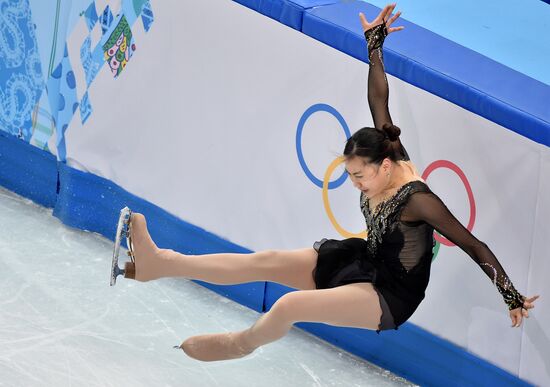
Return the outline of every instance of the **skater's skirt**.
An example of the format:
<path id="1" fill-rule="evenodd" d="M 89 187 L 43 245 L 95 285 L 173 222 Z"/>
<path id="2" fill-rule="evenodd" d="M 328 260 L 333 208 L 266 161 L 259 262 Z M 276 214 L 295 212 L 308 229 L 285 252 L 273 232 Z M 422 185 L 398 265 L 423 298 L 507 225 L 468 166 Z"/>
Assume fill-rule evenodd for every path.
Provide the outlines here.
<path id="1" fill-rule="evenodd" d="M 313 276 L 317 289 L 321 289 L 332 288 L 352 283 L 367 282 L 375 284 L 376 274 L 376 269 L 372 263 L 365 259 L 365 255 L 367 250 L 367 244 L 364 239 L 356 238 L 352 238 L 341 240 L 328 239 L 324 238 L 314 243 L 313 247 L 318 253 L 318 259 L 316 267 L 313 272 Z M 374 288 L 379 296 L 382 313 L 381 322 L 377 334 L 381 330 L 396 329 L 393 317 L 386 301 L 375 285 Z"/>

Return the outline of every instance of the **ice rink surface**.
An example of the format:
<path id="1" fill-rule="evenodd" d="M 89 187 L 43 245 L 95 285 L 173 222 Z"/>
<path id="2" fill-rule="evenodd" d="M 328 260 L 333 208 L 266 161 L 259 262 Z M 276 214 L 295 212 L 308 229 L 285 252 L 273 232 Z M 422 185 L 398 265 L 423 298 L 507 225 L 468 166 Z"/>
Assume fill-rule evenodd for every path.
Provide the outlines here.
<path id="1" fill-rule="evenodd" d="M 240 386 L 373 386 L 412 385 L 404 380 L 294 327 L 285 338 L 260 348 L 245 358 L 220 362 L 201 362 L 188 357 L 182 351 L 171 348 L 188 337 L 199 334 L 241 330 L 253 324 L 260 314 L 186 279 L 164 279 L 148 283 L 139 283 L 119 277 L 116 287 L 108 286 L 113 242 L 99 235 L 66 227 L 52 215 L 52 211 L 0 188 L 0 346 L 0 386 Z"/>

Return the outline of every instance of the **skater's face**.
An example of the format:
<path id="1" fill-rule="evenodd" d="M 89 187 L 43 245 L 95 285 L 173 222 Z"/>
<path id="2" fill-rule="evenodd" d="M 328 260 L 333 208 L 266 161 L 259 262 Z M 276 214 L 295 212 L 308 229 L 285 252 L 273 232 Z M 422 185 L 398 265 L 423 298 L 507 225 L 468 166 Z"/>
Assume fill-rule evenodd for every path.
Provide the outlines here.
<path id="1" fill-rule="evenodd" d="M 387 157 L 380 165 L 371 163 L 367 159 L 360 157 L 354 157 L 345 161 L 346 170 L 354 186 L 361 191 L 368 197 L 373 197 L 384 190 L 388 183 L 387 174 L 391 167 L 391 160 Z"/>

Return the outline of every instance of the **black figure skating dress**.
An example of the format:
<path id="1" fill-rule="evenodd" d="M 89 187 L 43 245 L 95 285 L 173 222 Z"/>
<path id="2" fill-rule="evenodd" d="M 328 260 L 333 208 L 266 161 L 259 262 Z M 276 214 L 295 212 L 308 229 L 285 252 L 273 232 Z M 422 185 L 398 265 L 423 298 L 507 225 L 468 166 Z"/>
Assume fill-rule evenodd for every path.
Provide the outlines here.
<path id="1" fill-rule="evenodd" d="M 324 239 L 313 244 L 318 253 L 318 263 L 312 274 L 318 289 L 329 288 L 357 282 L 371 282 L 378 293 L 383 314 L 377 332 L 389 329 L 396 329 L 410 317 L 424 298 L 429 279 L 435 241 L 433 235 L 434 229 L 465 251 L 491 279 L 503 297 L 510 310 L 523 306 L 524 297 L 516 290 L 497 259 L 487 245 L 472 235 L 452 214 L 436 194 L 422 180 L 414 180 L 402 185 L 393 196 L 381 202 L 371 211 L 368 198 L 361 192 L 360 207 L 366 221 L 368 239 L 352 238 L 342 240 Z M 388 86 L 382 60 L 382 43 L 388 31 L 382 23 L 365 32 L 369 51 L 368 99 L 376 128 L 382 128 L 383 123 L 392 122 L 388 110 Z M 402 160 L 409 161 L 409 156 L 401 144 Z"/>

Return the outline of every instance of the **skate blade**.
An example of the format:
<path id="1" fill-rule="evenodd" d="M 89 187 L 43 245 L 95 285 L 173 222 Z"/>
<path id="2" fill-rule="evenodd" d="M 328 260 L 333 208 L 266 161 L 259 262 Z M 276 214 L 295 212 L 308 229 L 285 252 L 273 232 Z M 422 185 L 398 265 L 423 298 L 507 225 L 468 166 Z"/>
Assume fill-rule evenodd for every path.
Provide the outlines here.
<path id="1" fill-rule="evenodd" d="M 130 219 L 131 211 L 128 207 L 124 207 L 120 212 L 114 244 L 112 263 L 111 269 L 110 286 L 115 285 L 118 275 L 124 275 L 124 270 L 118 266 L 118 260 L 119 254 L 122 238 L 128 235 L 128 226 Z"/>

